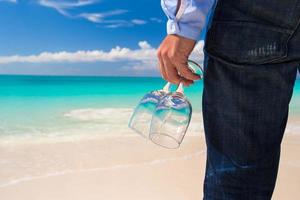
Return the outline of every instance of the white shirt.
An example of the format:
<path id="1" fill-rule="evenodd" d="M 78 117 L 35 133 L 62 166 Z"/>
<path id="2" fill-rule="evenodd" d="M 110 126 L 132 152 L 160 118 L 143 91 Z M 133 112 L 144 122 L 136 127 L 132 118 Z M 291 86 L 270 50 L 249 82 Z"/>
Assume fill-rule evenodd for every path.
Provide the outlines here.
<path id="1" fill-rule="evenodd" d="M 197 40 L 203 28 L 207 23 L 207 16 L 211 14 L 210 11 L 212 10 L 214 3 L 218 0 L 161 0 L 161 5 L 164 12 L 168 18 L 167 25 L 167 34 L 174 34 L 182 36 L 190 39 Z"/>

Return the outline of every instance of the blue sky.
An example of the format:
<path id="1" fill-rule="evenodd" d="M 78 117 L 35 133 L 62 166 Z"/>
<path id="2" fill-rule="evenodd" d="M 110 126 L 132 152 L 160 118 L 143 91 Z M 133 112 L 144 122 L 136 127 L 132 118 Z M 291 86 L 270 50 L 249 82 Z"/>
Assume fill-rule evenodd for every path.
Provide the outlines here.
<path id="1" fill-rule="evenodd" d="M 116 76 L 160 76 L 157 69 L 156 50 L 166 34 L 165 25 L 167 19 L 160 6 L 160 0 L 143 0 L 139 1 L 125 0 L 13 0 L 0 0 L 0 74 L 25 74 L 48 75 L 93 75 Z M 200 62 L 204 59 L 202 51 L 203 41 L 196 46 L 193 57 Z"/>
<path id="2" fill-rule="evenodd" d="M 165 28 L 166 18 L 160 7 L 160 1 L 146 0 L 136 1 L 124 0 L 120 1 L 112 0 L 74 0 L 70 1 L 64 0 L 0 0 L 0 45 L 0 57 L 6 57 L 10 61 L 0 63 L 0 74 L 64 74 L 97 75 L 158 75 L 154 61 L 146 56 L 153 56 L 156 49 L 166 33 Z M 50 52 L 53 60 L 43 61 L 42 54 L 46 57 Z M 70 57 L 70 60 L 64 61 L 54 58 L 59 58 L 63 56 Z M 103 58 L 98 60 L 93 57 L 93 53 Z M 129 53 L 129 58 L 122 56 L 122 52 Z M 108 58 L 117 52 L 117 58 Z M 42 60 L 42 62 L 35 62 L 34 59 Z M 76 52 L 76 59 L 72 60 Z M 133 57 L 142 57 L 136 59 Z M 20 61 L 15 62 L 16 59 Z"/>
<path id="3" fill-rule="evenodd" d="M 157 68 L 156 49 L 166 34 L 165 25 L 167 19 L 160 6 L 160 0 L 144 0 L 138 1 L 118 0 L 0 0 L 0 74 L 25 74 L 48 75 L 93 75 L 116 76 L 159 76 Z M 194 57 L 202 61 L 204 53 L 199 52 L 203 47 L 203 41 L 197 45 Z"/>
<path id="4" fill-rule="evenodd" d="M 3 55 L 8 55 L 16 53 L 23 54 L 27 54 L 38 53 L 42 51 L 76 50 L 80 49 L 85 50 L 100 48 L 104 50 L 108 50 L 118 45 L 132 48 L 137 46 L 138 41 L 147 40 L 156 47 L 165 34 L 165 28 L 164 23 L 159 23 L 150 19 L 155 18 L 162 21 L 167 20 L 161 10 L 159 1 L 148 0 L 136 1 L 124 0 L 120 1 L 112 0 L 98 0 L 89 1 L 94 3 L 78 6 L 74 4 L 79 1 L 64 1 L 67 2 L 75 2 L 67 8 L 62 8 L 68 15 L 64 15 L 49 5 L 48 8 L 46 2 L 55 2 L 59 5 L 61 1 L 18 0 L 16 4 L 1 0 L 0 4 L 1 44 L 0 53 Z M 108 16 L 103 18 L 107 21 L 112 21 L 123 20 L 123 27 L 113 28 L 109 28 L 109 25 L 118 25 L 117 22 L 109 24 L 96 23 L 79 16 L 84 13 L 99 14 L 104 14 L 110 12 L 115 12 Z M 143 20 L 145 24 L 124 24 L 131 20 Z"/>

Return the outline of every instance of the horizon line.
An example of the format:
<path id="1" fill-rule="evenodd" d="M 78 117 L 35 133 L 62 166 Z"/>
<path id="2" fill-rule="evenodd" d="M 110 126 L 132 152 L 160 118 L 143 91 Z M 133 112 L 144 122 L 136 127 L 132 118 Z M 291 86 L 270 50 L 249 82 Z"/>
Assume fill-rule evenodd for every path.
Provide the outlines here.
<path id="1" fill-rule="evenodd" d="M 65 74 L 66 75 L 60 74 L 0 74 L 0 76 L 49 76 L 66 77 L 97 77 L 120 77 L 120 78 L 124 77 L 141 78 L 162 78 L 162 77 L 158 75 L 156 76 L 140 76 L 124 75 L 81 75 Z"/>

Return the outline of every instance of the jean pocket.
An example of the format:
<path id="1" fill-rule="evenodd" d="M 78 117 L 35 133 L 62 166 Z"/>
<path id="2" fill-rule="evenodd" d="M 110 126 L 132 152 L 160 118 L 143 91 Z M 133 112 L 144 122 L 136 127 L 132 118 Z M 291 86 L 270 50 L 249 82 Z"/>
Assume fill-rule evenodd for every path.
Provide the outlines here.
<path id="1" fill-rule="evenodd" d="M 273 62 L 287 56 L 287 44 L 291 34 L 288 30 L 267 25 L 252 22 L 236 21 L 217 21 L 213 21 L 209 30 L 208 30 L 204 48 L 205 52 L 211 55 L 236 64 L 263 64 Z"/>

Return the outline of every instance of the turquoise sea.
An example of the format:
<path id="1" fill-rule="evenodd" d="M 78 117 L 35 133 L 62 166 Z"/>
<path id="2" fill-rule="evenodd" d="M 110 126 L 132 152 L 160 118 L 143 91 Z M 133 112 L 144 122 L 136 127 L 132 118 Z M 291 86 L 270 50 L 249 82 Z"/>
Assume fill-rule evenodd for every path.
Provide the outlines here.
<path id="1" fill-rule="evenodd" d="M 0 142 L 8 142 L 18 140 L 27 140 L 48 139 L 86 137 L 91 137 L 101 135 L 112 135 L 128 133 L 127 123 L 133 109 L 143 95 L 148 91 L 156 89 L 161 89 L 165 82 L 160 78 L 138 77 L 92 77 L 58 76 L 37 76 L 21 75 L 17 76 L 7 75 L 0 75 Z M 195 113 L 201 113 L 202 80 L 186 89 L 186 94 L 192 104 Z M 290 107 L 290 115 L 296 116 L 300 116 L 300 81 L 298 78 L 294 91 L 294 95 Z"/>

